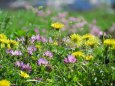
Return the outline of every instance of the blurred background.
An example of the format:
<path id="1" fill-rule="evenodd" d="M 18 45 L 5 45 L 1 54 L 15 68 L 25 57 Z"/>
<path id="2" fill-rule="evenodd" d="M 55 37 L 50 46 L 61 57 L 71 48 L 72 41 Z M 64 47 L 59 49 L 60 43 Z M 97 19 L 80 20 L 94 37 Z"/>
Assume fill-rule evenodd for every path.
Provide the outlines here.
<path id="1" fill-rule="evenodd" d="M 59 10 L 66 10 L 70 11 L 68 10 L 75 11 L 84 11 L 100 8 L 104 8 L 104 10 L 106 6 L 107 9 L 105 10 L 114 10 L 115 8 L 115 0 L 0 0 L 0 8 L 3 9 L 28 9 L 30 7 L 31 9 L 31 5 L 33 7 L 43 6 L 48 8 L 49 6 L 49 8 L 53 6 L 54 9 Z"/>
<path id="2" fill-rule="evenodd" d="M 51 29 L 50 24 L 52 23 L 50 22 L 55 22 L 57 21 L 62 23 L 66 26 L 62 29 L 65 33 L 67 32 L 68 34 L 75 33 L 79 33 L 81 34 L 90 33 L 98 35 L 103 33 L 101 32 L 104 32 L 113 36 L 114 38 L 115 36 L 115 0 L 0 0 L 0 32 L 2 32 L 8 34 L 12 34 L 12 38 L 16 36 L 13 35 L 21 35 L 19 36 L 26 34 L 26 30 L 28 34 L 32 34 L 33 33 L 35 28 L 39 28 L 39 31 L 43 33 L 44 34 L 46 30 Z"/>

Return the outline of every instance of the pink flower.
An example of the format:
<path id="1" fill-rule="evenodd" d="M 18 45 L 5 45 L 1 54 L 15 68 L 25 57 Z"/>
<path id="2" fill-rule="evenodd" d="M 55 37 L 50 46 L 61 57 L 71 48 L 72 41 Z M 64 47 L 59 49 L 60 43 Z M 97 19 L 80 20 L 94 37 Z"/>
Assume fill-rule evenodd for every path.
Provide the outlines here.
<path id="1" fill-rule="evenodd" d="M 32 55 L 33 55 L 33 51 L 34 53 L 37 49 L 35 48 L 37 47 L 32 46 L 28 47 L 28 49 L 27 49 L 29 54 Z"/>
<path id="2" fill-rule="evenodd" d="M 36 28 L 34 29 L 35 33 L 37 33 L 38 35 L 39 31 L 38 28 Z"/>
<path id="3" fill-rule="evenodd" d="M 37 36 L 36 34 L 36 39 L 37 41 L 41 41 L 41 37 L 39 33 Z"/>
<path id="4" fill-rule="evenodd" d="M 36 40 L 36 36 L 32 36 L 31 38 L 31 42 L 34 43 Z"/>
<path id="5" fill-rule="evenodd" d="M 48 61 L 47 60 L 43 58 L 39 58 L 37 62 L 37 63 L 39 66 L 43 65 L 47 65 L 48 63 Z"/>
<path id="6" fill-rule="evenodd" d="M 68 56 L 68 57 L 64 59 L 64 63 L 75 63 L 77 61 L 75 57 L 71 55 Z"/>
<path id="7" fill-rule="evenodd" d="M 13 56 L 21 56 L 22 55 L 21 51 L 15 50 L 16 51 L 10 50 L 6 50 L 7 55 L 8 54 L 11 54 Z"/>
<path id="8" fill-rule="evenodd" d="M 15 66 L 17 66 L 21 68 L 23 70 L 29 71 L 29 73 L 32 69 L 29 63 L 27 64 L 25 64 L 21 61 L 16 61 L 15 64 Z"/>
<path id="9" fill-rule="evenodd" d="M 53 57 L 53 53 L 49 51 L 46 51 L 46 53 L 45 51 L 43 55 L 51 58 Z"/>
<path id="10" fill-rule="evenodd" d="M 11 53 L 12 55 L 16 55 L 17 56 L 22 55 L 21 51 L 12 51 Z"/>
<path id="11" fill-rule="evenodd" d="M 43 42 L 47 42 L 47 39 L 45 37 L 41 36 L 41 41 Z"/>

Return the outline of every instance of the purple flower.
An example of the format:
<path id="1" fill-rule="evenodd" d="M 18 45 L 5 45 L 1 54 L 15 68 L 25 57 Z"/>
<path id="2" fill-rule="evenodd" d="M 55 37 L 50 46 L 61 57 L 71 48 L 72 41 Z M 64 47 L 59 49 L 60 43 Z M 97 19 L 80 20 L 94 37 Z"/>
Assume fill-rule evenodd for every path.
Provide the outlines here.
<path id="1" fill-rule="evenodd" d="M 36 39 L 37 41 L 41 41 L 41 37 L 39 33 L 37 36 L 36 34 Z"/>
<path id="2" fill-rule="evenodd" d="M 75 63 L 76 62 L 76 58 L 74 56 L 70 55 L 68 57 L 64 59 L 64 63 Z"/>
<path id="3" fill-rule="evenodd" d="M 29 54 L 32 55 L 33 55 L 33 51 L 34 52 L 37 50 L 35 46 L 29 46 L 31 47 L 27 47 L 29 48 L 27 49 Z"/>
<path id="4" fill-rule="evenodd" d="M 26 41 L 25 40 L 25 38 L 23 37 L 19 38 L 17 38 L 17 41 L 22 42 Z"/>
<path id="5" fill-rule="evenodd" d="M 12 50 L 11 55 L 15 56 L 19 56 L 22 55 L 21 51 L 15 50 L 17 51 L 13 51 Z"/>
<path id="6" fill-rule="evenodd" d="M 32 36 L 31 38 L 31 42 L 34 43 L 36 40 L 36 36 Z"/>
<path id="7" fill-rule="evenodd" d="M 102 32 L 97 26 L 92 24 L 93 25 L 89 25 L 90 31 L 90 33 L 96 36 L 100 36 L 101 34 L 100 33 Z"/>
<path id="8" fill-rule="evenodd" d="M 15 64 L 15 66 L 21 67 L 21 62 L 20 61 L 16 61 Z M 23 63 L 23 62 L 22 61 L 22 63 Z"/>
<path id="9" fill-rule="evenodd" d="M 13 55 L 14 56 L 21 56 L 22 55 L 21 51 L 15 50 L 16 51 L 10 50 L 6 50 L 6 53 L 9 54 Z"/>
<path id="10" fill-rule="evenodd" d="M 46 38 L 42 36 L 41 39 L 42 42 L 47 42 L 47 39 Z"/>
<path id="11" fill-rule="evenodd" d="M 46 53 L 45 51 L 43 55 L 51 58 L 53 57 L 53 53 L 49 51 L 46 51 Z"/>
<path id="12" fill-rule="evenodd" d="M 34 29 L 35 33 L 37 33 L 38 35 L 39 31 L 38 28 L 36 28 Z"/>
<path id="13" fill-rule="evenodd" d="M 32 69 L 29 63 L 25 64 L 24 63 L 21 67 L 22 70 L 31 71 Z"/>
<path id="14" fill-rule="evenodd" d="M 28 64 L 30 63 L 26 64 L 25 64 L 21 61 L 16 61 L 15 64 L 15 66 L 17 66 L 21 68 L 23 70 L 27 71 L 31 71 L 32 69 L 30 65 Z"/>
<path id="15" fill-rule="evenodd" d="M 31 38 L 31 42 L 34 43 L 36 41 L 41 41 L 41 37 L 39 34 L 35 36 L 34 34 Z"/>
<path id="16" fill-rule="evenodd" d="M 9 54 L 14 50 L 8 49 L 7 49 L 6 52 L 8 54 Z"/>
<path id="17" fill-rule="evenodd" d="M 39 58 L 37 62 L 37 64 L 41 66 L 42 65 L 47 65 L 48 63 L 48 61 L 47 60 L 43 58 Z"/>

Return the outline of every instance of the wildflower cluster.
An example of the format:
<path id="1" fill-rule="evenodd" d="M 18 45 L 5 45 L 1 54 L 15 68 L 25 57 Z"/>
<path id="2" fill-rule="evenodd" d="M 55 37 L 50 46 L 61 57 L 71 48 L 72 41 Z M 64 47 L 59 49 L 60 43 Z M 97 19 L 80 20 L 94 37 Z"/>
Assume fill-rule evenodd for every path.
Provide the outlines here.
<path id="1" fill-rule="evenodd" d="M 7 36 L 3 34 L 0 34 L 0 42 L 1 48 L 5 48 L 6 47 L 10 49 L 11 47 L 15 47 L 18 46 L 18 42 L 14 41 L 16 40 L 7 39 Z"/>
<path id="2" fill-rule="evenodd" d="M 110 36 L 107 34 L 101 31 L 96 25 L 96 21 L 93 21 L 93 24 L 90 25 L 83 17 L 78 18 L 76 17 L 69 17 L 67 13 L 60 13 L 56 16 L 54 17 L 50 17 L 51 21 L 47 23 L 47 16 L 51 16 L 51 12 L 49 11 L 44 12 L 40 10 L 39 10 L 37 14 L 39 21 L 43 21 L 45 23 L 41 24 L 42 23 L 37 21 L 36 25 L 30 21 L 29 20 L 29 25 L 26 29 L 25 25 L 21 30 L 16 32 L 17 33 L 12 32 L 12 34 L 7 34 L 10 36 L 3 35 L 7 33 L 1 34 L 0 35 L 0 86 L 56 86 L 94 86 L 114 86 L 115 74 L 115 69 L 114 64 L 115 58 L 115 41 L 114 37 Z M 91 29 L 89 29 L 85 34 L 85 26 Z M 39 27 L 32 31 L 33 26 Z M 46 27 L 46 29 L 45 29 L 41 27 Z M 68 30 L 67 34 L 66 30 Z M 27 17 L 30 18 L 32 17 Z M 1 27 L 1 22 L 0 25 Z"/>

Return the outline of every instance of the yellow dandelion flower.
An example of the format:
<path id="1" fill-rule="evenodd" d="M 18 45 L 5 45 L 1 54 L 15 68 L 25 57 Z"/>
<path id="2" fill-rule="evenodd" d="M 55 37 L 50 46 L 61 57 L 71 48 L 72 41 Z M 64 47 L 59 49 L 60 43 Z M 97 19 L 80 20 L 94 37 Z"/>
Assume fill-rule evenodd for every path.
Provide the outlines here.
<path id="1" fill-rule="evenodd" d="M 53 23 L 52 22 L 51 27 L 52 27 L 56 29 L 60 29 L 64 27 L 64 24 L 57 22 Z"/>
<path id="2" fill-rule="evenodd" d="M 86 34 L 81 37 L 84 39 L 86 39 L 92 38 L 96 37 L 91 34 Z"/>
<path id="3" fill-rule="evenodd" d="M 86 59 L 88 61 L 93 59 L 93 56 L 91 55 L 89 55 L 85 57 L 85 61 Z"/>
<path id="4" fill-rule="evenodd" d="M 77 34 L 73 34 L 71 35 L 70 36 L 70 37 L 73 42 L 78 42 L 79 40 L 80 42 L 81 36 Z"/>
<path id="5" fill-rule="evenodd" d="M 0 86 L 10 86 L 10 82 L 6 80 L 0 80 Z"/>
<path id="6" fill-rule="evenodd" d="M 72 55 L 76 57 L 84 57 L 84 53 L 81 51 L 76 51 L 78 52 L 73 52 Z"/>
<path id="7" fill-rule="evenodd" d="M 76 34 L 72 34 L 71 36 L 70 34 L 70 38 L 72 42 L 76 43 L 77 47 L 78 47 L 82 46 L 83 40 L 82 42 L 82 37 L 80 35 Z"/>
<path id="8" fill-rule="evenodd" d="M 7 39 L 7 36 L 3 34 L 0 34 L 0 39 Z"/>
<path id="9" fill-rule="evenodd" d="M 99 44 L 99 40 L 98 39 L 94 37 L 95 38 L 92 38 L 88 40 L 85 42 L 86 46 L 91 46 L 98 45 Z"/>
<path id="10" fill-rule="evenodd" d="M 115 45 L 115 39 L 105 39 L 104 42 L 104 44 L 109 46 L 114 45 Z"/>
<path id="11" fill-rule="evenodd" d="M 25 72 L 21 71 L 19 75 L 22 77 L 27 78 L 31 77 Z"/>
<path id="12" fill-rule="evenodd" d="M 9 42 L 9 40 L 5 39 L 0 39 L 0 43 L 3 43 L 8 44 Z"/>
<path id="13" fill-rule="evenodd" d="M 14 40 L 9 40 L 9 44 L 16 46 L 18 46 L 19 43 Z"/>

